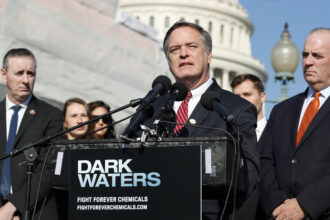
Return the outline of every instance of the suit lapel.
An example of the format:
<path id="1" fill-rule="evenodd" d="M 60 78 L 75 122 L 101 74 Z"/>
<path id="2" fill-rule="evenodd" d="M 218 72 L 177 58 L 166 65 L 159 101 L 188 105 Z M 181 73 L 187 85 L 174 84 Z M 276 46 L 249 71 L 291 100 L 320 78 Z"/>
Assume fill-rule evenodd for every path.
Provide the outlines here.
<path id="1" fill-rule="evenodd" d="M 330 104 L 330 100 L 328 97 L 327 99 L 323 105 L 321 107 L 311 122 L 303 136 L 298 146 L 298 148 L 301 144 L 305 143 L 304 142 L 318 126 L 318 125 L 322 120 L 323 118 L 329 114 Z"/>
<path id="2" fill-rule="evenodd" d="M 35 118 L 38 112 L 37 111 L 38 103 L 37 99 L 33 96 L 32 97 L 30 103 L 29 103 L 25 112 L 22 120 L 18 131 L 16 136 L 15 143 L 14 147 L 18 147 L 16 145 L 29 126 L 29 125 Z"/>
<path id="3" fill-rule="evenodd" d="M 293 149 L 295 152 L 297 149 L 296 144 L 296 140 L 299 123 L 300 116 L 303 104 L 308 90 L 307 89 L 305 93 L 301 93 L 298 97 L 297 95 L 295 106 L 294 104 L 294 109 L 288 113 L 291 113 L 290 117 L 287 117 L 291 120 L 288 124 L 290 125 L 289 131 L 290 129 L 290 135 L 291 139 L 290 142 Z"/>
<path id="4" fill-rule="evenodd" d="M 5 109 L 6 104 L 5 99 L 0 103 L 0 152 L 2 155 L 5 151 L 7 139 L 6 130 L 6 107 Z"/>
<path id="5" fill-rule="evenodd" d="M 209 114 L 211 114 L 211 111 L 206 110 L 203 106 L 202 108 L 201 102 L 199 101 L 192 113 L 188 120 L 188 122 L 190 125 L 193 120 L 194 124 L 198 125 L 202 124 L 203 121 L 207 119 Z M 211 91 L 218 92 L 221 96 L 221 89 L 213 80 L 213 82 L 209 88 L 205 91 Z M 195 130 L 199 128 L 196 127 L 190 126 L 188 127 L 189 135 L 192 135 Z"/>

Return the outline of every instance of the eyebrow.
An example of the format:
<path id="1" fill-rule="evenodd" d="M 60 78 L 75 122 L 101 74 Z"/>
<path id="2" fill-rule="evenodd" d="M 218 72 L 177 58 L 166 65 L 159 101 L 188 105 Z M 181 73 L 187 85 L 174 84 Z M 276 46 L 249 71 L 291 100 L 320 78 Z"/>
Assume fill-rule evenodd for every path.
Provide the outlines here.
<path id="1" fill-rule="evenodd" d="M 31 74 L 36 75 L 36 72 L 32 71 L 27 71 L 27 74 Z M 24 70 L 20 70 L 15 72 L 16 74 L 19 73 L 24 73 Z"/>
<path id="2" fill-rule="evenodd" d="M 176 47 L 185 46 L 193 44 L 195 44 L 199 45 L 199 43 L 200 39 L 199 41 L 195 41 L 189 42 L 182 44 L 176 44 L 169 47 L 169 48 Z"/>

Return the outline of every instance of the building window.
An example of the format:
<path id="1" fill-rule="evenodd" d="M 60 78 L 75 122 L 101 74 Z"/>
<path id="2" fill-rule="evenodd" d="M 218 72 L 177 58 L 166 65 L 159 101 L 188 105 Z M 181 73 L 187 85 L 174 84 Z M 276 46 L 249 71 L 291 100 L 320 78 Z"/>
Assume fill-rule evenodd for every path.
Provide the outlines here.
<path id="1" fill-rule="evenodd" d="M 241 47 L 241 42 L 242 34 L 243 30 L 242 29 L 244 28 L 240 27 L 238 35 L 238 38 L 237 47 L 240 51 Z"/>
<path id="2" fill-rule="evenodd" d="M 180 22 L 184 22 L 185 20 L 182 16 L 179 20 Z"/>
<path id="3" fill-rule="evenodd" d="M 165 18 L 164 24 L 165 28 L 168 28 L 170 24 L 170 19 L 167 15 Z"/>
<path id="4" fill-rule="evenodd" d="M 149 21 L 149 25 L 153 27 L 154 27 L 154 24 L 155 20 L 154 16 L 150 16 Z"/>
<path id="5" fill-rule="evenodd" d="M 212 29 L 212 22 L 209 22 L 208 25 L 208 31 L 211 35 Z"/>
<path id="6" fill-rule="evenodd" d="M 138 16 L 135 17 L 137 18 L 135 19 L 140 20 L 140 17 Z"/>
<path id="7" fill-rule="evenodd" d="M 195 19 L 195 24 L 198 25 L 199 25 L 199 19 Z"/>
<path id="8" fill-rule="evenodd" d="M 213 76 L 216 80 L 220 86 L 223 86 L 223 81 L 222 83 L 223 77 L 223 70 L 218 68 L 215 68 L 213 71 Z"/>
<path id="9" fill-rule="evenodd" d="M 229 74 L 229 83 L 233 81 L 233 80 L 238 74 L 236 72 L 232 71 L 230 71 Z"/>
<path id="10" fill-rule="evenodd" d="M 223 23 L 220 27 L 220 43 L 223 44 L 224 40 L 223 41 L 224 37 L 224 27 Z"/>
<path id="11" fill-rule="evenodd" d="M 232 26 L 230 33 L 230 46 L 233 47 L 234 37 L 234 29 Z"/>

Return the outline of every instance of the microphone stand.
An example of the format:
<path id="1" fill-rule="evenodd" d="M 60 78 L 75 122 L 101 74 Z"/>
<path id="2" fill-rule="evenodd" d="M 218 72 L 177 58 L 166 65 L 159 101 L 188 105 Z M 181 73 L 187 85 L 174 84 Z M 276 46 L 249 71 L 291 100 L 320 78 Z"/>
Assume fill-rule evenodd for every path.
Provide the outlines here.
<path id="1" fill-rule="evenodd" d="M 12 157 L 24 151 L 27 163 L 27 169 L 26 173 L 27 177 L 26 195 L 25 202 L 25 208 L 23 216 L 23 220 L 29 220 L 29 213 L 31 185 L 32 171 L 32 170 L 34 163 L 38 156 L 36 151 L 34 147 L 35 146 L 43 144 L 50 142 L 53 138 L 59 137 L 66 133 L 83 126 L 99 120 L 100 118 L 104 118 L 129 107 L 135 107 L 140 104 L 141 104 L 142 100 L 141 98 L 137 99 L 131 100 L 129 104 L 125 105 L 107 113 L 103 115 L 101 115 L 93 119 L 87 121 L 75 126 L 62 131 L 56 134 L 47 136 L 43 138 L 42 138 L 35 142 L 24 146 L 18 149 L 16 149 L 12 151 L 7 154 L 4 154 L 0 155 L 0 161 L 5 159 L 9 157 Z"/>

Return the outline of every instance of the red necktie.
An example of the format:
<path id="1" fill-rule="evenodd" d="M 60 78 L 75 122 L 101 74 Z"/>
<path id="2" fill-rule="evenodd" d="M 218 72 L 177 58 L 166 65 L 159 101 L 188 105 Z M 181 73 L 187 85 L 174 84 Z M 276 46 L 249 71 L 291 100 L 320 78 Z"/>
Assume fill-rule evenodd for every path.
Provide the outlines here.
<path id="1" fill-rule="evenodd" d="M 192 96 L 191 92 L 188 92 L 188 93 L 184 101 L 183 100 L 178 110 L 176 118 L 177 118 L 177 123 L 180 123 L 185 124 L 187 122 L 188 118 L 188 103 L 190 99 Z M 180 131 L 184 126 L 185 125 L 181 125 L 177 124 L 174 129 L 174 132 L 175 136 L 178 136 L 180 132 Z"/>
<path id="2" fill-rule="evenodd" d="M 299 128 L 298 130 L 296 142 L 296 145 L 297 147 L 301 139 L 308 127 L 310 123 L 318 111 L 320 104 L 319 98 L 320 94 L 320 92 L 315 92 L 314 94 L 314 98 L 310 103 L 307 108 L 305 112 Z"/>

